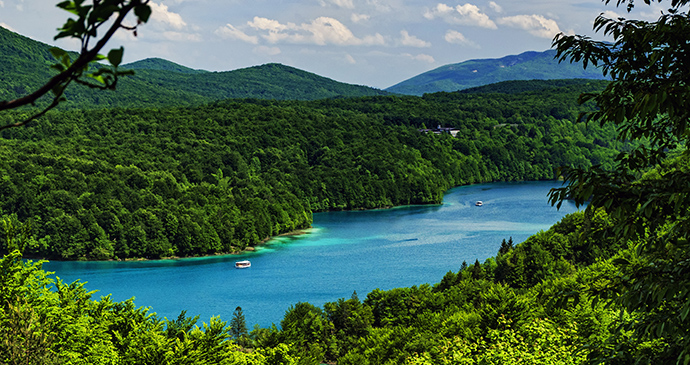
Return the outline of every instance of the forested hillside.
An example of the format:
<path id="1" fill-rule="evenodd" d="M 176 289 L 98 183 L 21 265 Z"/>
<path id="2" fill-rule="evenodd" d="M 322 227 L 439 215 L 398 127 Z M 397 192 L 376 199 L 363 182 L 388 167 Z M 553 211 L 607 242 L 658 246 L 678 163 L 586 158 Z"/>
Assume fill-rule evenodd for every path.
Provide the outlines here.
<path id="1" fill-rule="evenodd" d="M 87 109 L 116 107 L 175 106 L 193 106 L 229 98 L 249 98 L 291 100 L 311 100 L 335 97 L 347 97 L 389 94 L 384 91 L 364 86 L 343 83 L 291 67 L 279 64 L 269 64 L 224 72 L 211 72 L 195 70 L 160 59 L 148 59 L 121 66 L 121 69 L 136 69 L 135 75 L 120 78 L 116 91 L 93 90 L 82 85 L 75 85 L 65 91 L 66 101 L 60 104 L 61 109 Z M 18 98 L 36 89 L 57 73 L 49 67 L 57 61 L 50 53 L 49 46 L 14 33 L 0 26 L 0 101 Z M 47 105 L 50 100 L 40 99 L 37 105 Z"/>
<path id="2" fill-rule="evenodd" d="M 194 108 L 130 109 L 55 112 L 27 128 L 4 130 L 0 156 L 0 208 L 5 214 L 16 213 L 19 221 L 32 221 L 36 240 L 26 252 L 45 257 L 68 259 L 101 259 L 143 257 L 189 256 L 233 252 L 258 244 L 268 237 L 310 226 L 312 211 L 362 209 L 411 204 L 440 203 L 443 193 L 451 187 L 479 182 L 554 179 L 557 166 L 607 164 L 623 145 L 614 141 L 614 130 L 573 122 L 581 108 L 573 100 L 579 92 L 602 85 L 581 85 L 515 94 L 474 94 L 444 93 L 418 97 L 375 97 L 312 101 L 226 101 Z M 457 136 L 419 133 L 420 128 L 439 125 L 459 128 Z M 9 123 L 16 114 L 4 114 L 2 123 Z"/>

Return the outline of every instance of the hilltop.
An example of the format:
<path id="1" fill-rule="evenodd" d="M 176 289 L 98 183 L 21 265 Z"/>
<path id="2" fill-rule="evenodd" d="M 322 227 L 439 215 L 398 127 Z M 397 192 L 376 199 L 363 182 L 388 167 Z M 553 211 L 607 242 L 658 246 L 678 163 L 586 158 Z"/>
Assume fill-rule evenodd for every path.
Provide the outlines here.
<path id="1" fill-rule="evenodd" d="M 66 91 L 67 102 L 61 104 L 61 108 L 125 107 L 138 106 L 191 106 L 231 98 L 250 98 L 284 100 L 313 100 L 327 98 L 384 95 L 389 93 L 365 86 L 344 83 L 281 64 L 270 64 L 223 72 L 213 72 L 192 69 L 163 59 L 153 58 L 122 65 L 122 69 L 135 69 L 137 74 L 119 80 L 117 92 L 98 92 L 76 84 Z M 54 62 L 49 45 L 25 37 L 0 27 L 0 101 L 20 97 L 37 88 L 54 74 L 50 67 Z"/>

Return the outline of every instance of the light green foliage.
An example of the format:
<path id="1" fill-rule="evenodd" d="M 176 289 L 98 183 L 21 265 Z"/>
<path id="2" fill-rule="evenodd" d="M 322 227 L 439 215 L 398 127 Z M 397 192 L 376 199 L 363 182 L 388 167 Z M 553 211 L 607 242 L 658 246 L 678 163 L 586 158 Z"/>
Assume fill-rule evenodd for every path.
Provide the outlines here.
<path id="1" fill-rule="evenodd" d="M 321 309 L 305 302 L 302 302 L 290 307 L 281 322 L 281 330 L 279 336 L 281 342 L 289 344 L 299 351 L 304 364 L 318 364 L 328 357 L 332 357 L 332 351 L 333 340 L 332 336 L 333 326 Z"/>
<path id="2" fill-rule="evenodd" d="M 21 223 L 15 214 L 11 214 L 0 217 L 0 223 L 3 235 L 0 247 L 0 252 L 12 252 L 16 250 L 23 253 L 27 248 L 35 251 L 37 243 L 32 234 L 32 221 Z"/>
<path id="3" fill-rule="evenodd" d="M 0 259 L 0 363 L 7 364 L 233 364 L 297 364 L 298 357 L 290 347 L 283 344 L 273 347 L 267 346 L 256 352 L 242 352 L 234 342 L 230 341 L 229 328 L 218 318 L 213 318 L 201 327 L 193 326 L 194 318 L 190 321 L 184 317 L 184 313 L 175 321 L 166 321 L 168 327 L 145 308 L 136 308 L 132 300 L 114 303 L 108 296 L 96 301 L 91 298 L 93 292 L 86 291 L 82 283 L 63 284 L 59 279 L 54 283 L 41 268 L 41 263 L 23 262 L 19 251 L 14 251 Z"/>
<path id="4" fill-rule="evenodd" d="M 456 337 L 443 343 L 433 356 L 428 352 L 417 354 L 408 360 L 405 364 L 426 365 L 446 364 L 471 365 L 477 364 L 488 365 L 506 365 L 539 364 L 550 365 L 583 364 L 586 357 L 585 353 L 576 353 L 578 339 L 576 325 L 560 327 L 548 320 L 537 319 L 518 328 L 513 328 L 509 320 L 503 319 L 499 324 L 500 328 L 489 330 L 486 337 L 473 342 Z"/>

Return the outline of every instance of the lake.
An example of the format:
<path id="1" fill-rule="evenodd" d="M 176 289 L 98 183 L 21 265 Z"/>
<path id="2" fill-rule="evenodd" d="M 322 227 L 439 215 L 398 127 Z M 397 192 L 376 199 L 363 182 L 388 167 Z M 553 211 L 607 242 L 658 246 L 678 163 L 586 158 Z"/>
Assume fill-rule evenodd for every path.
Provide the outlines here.
<path id="1" fill-rule="evenodd" d="M 277 238 L 248 254 L 186 259 L 131 262 L 49 262 L 43 266 L 67 283 L 76 280 L 86 281 L 86 289 L 99 291 L 94 298 L 111 293 L 114 300 L 119 301 L 135 297 L 135 305 L 149 307 L 161 317 L 175 319 L 183 309 L 189 316 L 200 315 L 200 321 L 208 322 L 211 316 L 219 316 L 228 323 L 236 307 L 242 306 L 250 330 L 255 323 L 265 327 L 279 323 L 288 308 L 297 302 L 307 302 L 319 306 L 339 298 L 349 298 L 355 290 L 362 301 L 371 290 L 437 283 L 450 270 L 457 272 L 463 261 L 471 264 L 495 255 L 503 239 L 512 238 L 517 244 L 536 232 L 547 229 L 567 214 L 577 210 L 574 204 L 566 201 L 559 210 L 549 205 L 547 199 L 548 190 L 561 184 L 554 182 L 524 182 L 482 184 L 460 187 L 447 191 L 442 205 L 428 206 L 409 206 L 368 211 L 315 213 L 313 227 L 305 235 Z M 252 260 L 251 269 L 234 269 L 234 262 L 242 259 Z M 475 201 L 483 201 L 483 207 L 475 206 Z"/>

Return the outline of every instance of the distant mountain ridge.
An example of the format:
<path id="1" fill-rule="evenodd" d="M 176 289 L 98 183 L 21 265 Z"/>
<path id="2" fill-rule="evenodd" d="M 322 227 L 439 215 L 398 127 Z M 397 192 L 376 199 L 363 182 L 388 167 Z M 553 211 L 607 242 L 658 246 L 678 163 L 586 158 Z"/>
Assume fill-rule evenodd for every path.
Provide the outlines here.
<path id="1" fill-rule="evenodd" d="M 520 80 L 581 79 L 606 79 L 600 70 L 594 67 L 590 67 L 585 70 L 580 63 L 558 62 L 555 58 L 556 50 L 548 50 L 543 52 L 537 52 L 531 51 L 496 59 L 483 59 L 471 60 L 460 63 L 446 65 L 416 76 L 385 89 L 387 91 L 394 93 L 420 96 L 424 94 L 442 91 L 451 92 L 505 81 Z"/>
<path id="2" fill-rule="evenodd" d="M 496 59 L 472 60 L 440 67 L 404 81 L 384 90 L 364 86 L 343 83 L 286 65 L 272 63 L 224 72 L 213 72 L 189 68 L 161 58 L 150 58 L 122 65 L 122 69 L 134 69 L 136 74 L 120 79 L 117 92 L 100 92 L 78 85 L 68 88 L 66 93 L 67 101 L 61 104 L 61 108 L 126 107 L 151 106 L 192 106 L 232 98 L 244 98 L 290 100 L 310 100 L 340 97 L 354 97 L 384 95 L 391 93 L 414 95 L 444 91 L 449 92 L 516 80 L 591 79 L 605 79 L 599 69 L 591 67 L 585 71 L 579 63 L 559 63 L 554 59 L 555 51 L 549 50 L 544 52 L 528 52 Z M 50 46 L 15 33 L 0 27 L 0 100 L 7 100 L 23 96 L 39 87 L 55 73 L 49 67 L 54 62 L 49 51 Z M 46 104 L 49 100 L 43 99 L 38 105 Z"/>
<path id="3" fill-rule="evenodd" d="M 186 106 L 197 105 L 230 98 L 247 98 L 289 100 L 312 100 L 337 97 L 350 97 L 387 95 L 387 92 L 366 86 L 347 84 L 281 64 L 268 64 L 224 72 L 213 72 L 193 69 L 159 58 L 151 58 L 123 65 L 121 69 L 132 69 L 136 71 L 134 76 L 123 77 L 118 83 L 117 92 L 102 92 L 79 85 L 72 85 L 66 92 L 67 101 L 61 104 L 60 108 L 127 107 L 150 106 Z M 23 96 L 39 87 L 56 73 L 49 67 L 54 61 L 49 51 L 51 46 L 20 35 L 0 27 L 0 100 L 8 100 Z M 36 104 L 43 105 L 49 102 L 46 97 Z"/>

